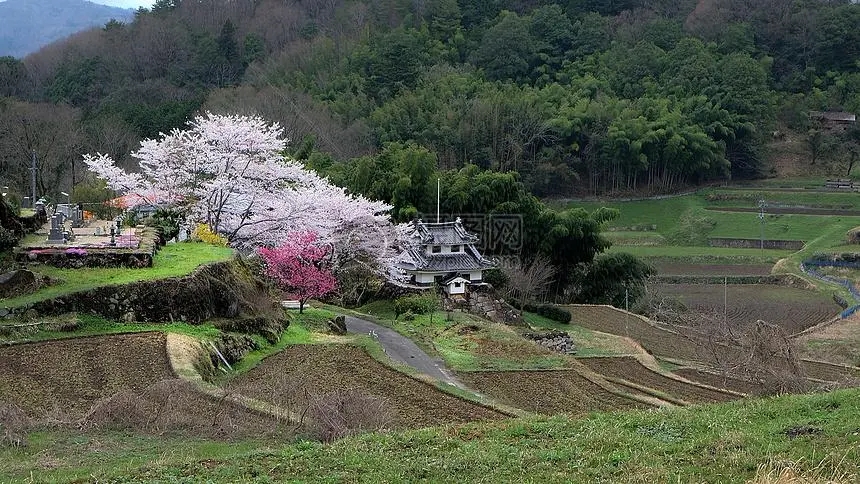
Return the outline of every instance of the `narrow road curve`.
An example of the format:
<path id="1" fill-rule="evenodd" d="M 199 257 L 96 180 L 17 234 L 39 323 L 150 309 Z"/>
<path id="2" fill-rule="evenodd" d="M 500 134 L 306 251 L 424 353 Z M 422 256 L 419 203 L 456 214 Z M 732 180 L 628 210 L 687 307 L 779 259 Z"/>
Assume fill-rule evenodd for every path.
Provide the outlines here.
<path id="1" fill-rule="evenodd" d="M 369 335 L 378 341 L 385 352 L 393 361 L 404 364 L 432 378 L 461 388 L 465 387 L 454 378 L 451 371 L 445 367 L 442 361 L 429 355 L 421 349 L 411 340 L 391 329 L 369 321 L 350 316 L 345 316 L 346 328 L 348 333 Z"/>

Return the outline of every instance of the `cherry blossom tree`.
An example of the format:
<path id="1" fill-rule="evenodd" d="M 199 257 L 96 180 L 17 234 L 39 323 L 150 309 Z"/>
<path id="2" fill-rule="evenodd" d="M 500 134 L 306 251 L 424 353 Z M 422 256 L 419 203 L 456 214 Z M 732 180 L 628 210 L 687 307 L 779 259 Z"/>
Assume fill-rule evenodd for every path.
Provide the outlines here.
<path id="1" fill-rule="evenodd" d="M 387 276 L 397 276 L 394 266 L 398 234 L 389 217 L 390 205 L 350 194 L 283 155 L 287 143 L 279 124 L 269 124 L 259 117 L 208 114 L 194 118 L 186 130 L 174 130 L 157 140 L 145 140 L 132 156 L 138 160 L 141 170 L 137 173 L 127 172 L 118 167 L 113 159 L 104 154 L 84 155 L 84 163 L 98 176 L 106 180 L 110 188 L 129 194 L 134 194 L 151 204 L 170 203 L 185 213 L 189 222 L 206 223 L 235 247 L 246 249 L 280 245 L 290 232 L 313 231 L 321 242 L 332 245 L 332 262 L 336 265 L 361 255 L 375 262 L 375 270 Z"/>
<path id="2" fill-rule="evenodd" d="M 281 288 L 299 300 L 299 312 L 302 313 L 304 305 L 309 299 L 321 297 L 333 291 L 337 286 L 336 280 L 329 267 L 331 251 L 330 247 L 321 243 L 316 233 L 311 231 L 289 232 L 284 243 L 278 247 L 272 248 L 263 247 L 257 250 L 265 263 L 264 274 L 274 280 Z"/>

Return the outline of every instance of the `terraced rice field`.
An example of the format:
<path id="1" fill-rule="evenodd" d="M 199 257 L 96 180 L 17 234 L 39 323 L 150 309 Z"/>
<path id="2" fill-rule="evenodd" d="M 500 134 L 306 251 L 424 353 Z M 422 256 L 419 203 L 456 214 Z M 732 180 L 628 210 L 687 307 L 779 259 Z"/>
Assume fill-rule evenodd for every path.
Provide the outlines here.
<path id="1" fill-rule="evenodd" d="M 662 260 L 653 263 L 658 275 L 663 276 L 757 276 L 770 275 L 773 264 L 693 264 L 689 263 L 673 262 Z"/>
<path id="2" fill-rule="evenodd" d="M 272 395 L 272 387 L 290 388 L 293 392 L 294 408 L 306 407 L 309 399 L 318 398 L 339 390 L 355 390 L 382 400 L 395 417 L 394 427 L 405 428 L 415 428 L 473 421 L 506 418 L 502 413 L 444 392 L 429 384 L 419 381 L 390 368 L 370 357 L 364 349 L 354 345 L 301 345 L 291 346 L 279 353 L 265 359 L 261 364 L 233 382 L 231 386 L 245 395 L 281 405 L 286 395 Z"/>
<path id="3" fill-rule="evenodd" d="M 860 379 L 860 371 L 858 368 L 832 364 L 824 362 L 806 360 L 802 360 L 801 365 L 807 377 L 824 381 L 839 382 L 851 379 Z"/>
<path id="4" fill-rule="evenodd" d="M 690 403 L 709 403 L 726 401 L 739 398 L 738 396 L 695 385 L 674 379 L 656 372 L 644 366 L 635 358 L 627 356 L 628 357 L 602 357 L 582 358 L 578 360 L 597 373 L 609 377 L 619 378 L 641 386 L 651 388 L 665 394 Z"/>
<path id="5" fill-rule="evenodd" d="M 681 377 L 691 381 L 719 388 L 724 388 L 733 391 L 743 393 L 750 395 L 757 395 L 762 393 L 764 389 L 760 384 L 735 378 L 727 377 L 714 373 L 703 371 L 693 368 L 681 368 L 671 372 Z"/>
<path id="6" fill-rule="evenodd" d="M 650 352 L 657 355 L 680 359 L 697 360 L 704 358 L 704 354 L 693 341 L 679 334 L 651 325 L 635 315 L 629 314 L 609 306 L 589 305 L 564 306 L 572 315 L 572 323 L 594 330 L 632 338 Z"/>
<path id="7" fill-rule="evenodd" d="M 162 333 L 139 333 L 130 334 L 69 339 L 16 345 L 0 348 L 0 399 L 16 404 L 33 416 L 40 416 L 56 407 L 73 415 L 80 415 L 98 400 L 124 390 L 139 392 L 162 380 L 175 378 L 166 354 L 165 346 L 166 336 Z"/>
<path id="8" fill-rule="evenodd" d="M 840 312 L 841 308 L 829 297 L 810 290 L 772 285 L 747 285 L 729 284 L 726 288 L 719 284 L 656 284 L 652 287 L 661 295 L 679 298 L 690 310 L 722 315 L 726 307 L 728 320 L 732 325 L 741 326 L 761 320 L 780 326 L 790 334 L 794 334 L 832 318 Z"/>
<path id="9" fill-rule="evenodd" d="M 482 371 L 458 373 L 458 377 L 465 383 L 480 392 L 508 405 L 532 412 L 550 415 L 561 414 L 579 416 L 595 411 L 607 411 L 650 407 L 645 404 L 613 393 L 585 378 L 574 370 L 556 370 L 534 371 L 522 370 L 520 371 Z"/>

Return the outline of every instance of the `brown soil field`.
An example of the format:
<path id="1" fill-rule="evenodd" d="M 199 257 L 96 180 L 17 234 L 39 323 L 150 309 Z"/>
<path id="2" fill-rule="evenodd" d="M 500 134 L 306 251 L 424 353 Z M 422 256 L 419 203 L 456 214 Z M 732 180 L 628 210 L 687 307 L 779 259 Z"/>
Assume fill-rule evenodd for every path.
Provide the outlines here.
<path id="1" fill-rule="evenodd" d="M 149 386 L 163 380 L 175 378 L 166 355 L 165 346 L 166 336 L 162 333 L 139 333 L 130 334 L 68 339 L 0 347 L 0 399 L 16 404 L 35 417 L 55 409 L 74 415 L 81 415 L 96 401 L 123 391 L 141 392 Z"/>
<path id="2" fill-rule="evenodd" d="M 293 400 L 295 409 L 306 407 L 309 398 L 319 397 L 341 390 L 356 390 L 381 400 L 394 417 L 393 427 L 404 428 L 417 428 L 454 423 L 507 418 L 505 414 L 446 393 L 429 384 L 417 380 L 386 366 L 369 356 L 365 350 L 357 346 L 332 344 L 328 345 L 295 345 L 265 359 L 261 364 L 233 382 L 231 386 L 245 395 L 272 403 L 283 405 L 285 400 Z M 272 395 L 272 388 L 289 388 L 295 395 Z"/>
<path id="3" fill-rule="evenodd" d="M 722 315 L 724 310 L 724 301 L 727 300 L 727 318 L 732 325 L 746 325 L 760 319 L 780 326 L 790 334 L 797 333 L 832 318 L 840 312 L 841 308 L 830 298 L 814 291 L 782 286 L 758 284 L 754 285 L 728 284 L 726 296 L 722 284 L 654 284 L 653 289 L 665 296 L 676 297 L 692 310 Z"/>
<path id="4" fill-rule="evenodd" d="M 773 264 L 698 264 L 666 262 L 658 262 L 653 264 L 659 275 L 674 276 L 753 276 L 770 275 Z"/>
<path id="5" fill-rule="evenodd" d="M 638 342 L 650 353 L 674 359 L 709 362 L 708 353 L 700 348 L 694 341 L 674 332 L 649 324 L 638 317 L 608 306 L 573 305 L 564 307 L 572 314 L 572 322 L 583 327 L 622 336 L 628 336 Z M 800 362 L 808 377 L 825 381 L 839 382 L 849 378 L 860 377 L 857 371 L 837 365 L 804 360 Z"/>
<path id="6" fill-rule="evenodd" d="M 753 395 L 757 395 L 762 393 L 764 389 L 761 385 L 750 381 L 735 378 L 727 377 L 714 373 L 704 371 L 693 368 L 681 368 L 671 372 L 688 380 L 719 388 L 724 388 L 733 391 Z"/>
<path id="7" fill-rule="evenodd" d="M 574 305 L 565 307 L 572 315 L 572 323 L 594 330 L 622 336 L 627 336 L 638 342 L 646 350 L 654 354 L 678 359 L 699 360 L 705 356 L 698 348 L 696 344 L 683 336 L 652 325 L 633 315 L 629 315 L 617 309 L 607 306 Z"/>
<path id="8" fill-rule="evenodd" d="M 706 403 L 719 402 L 737 399 L 737 396 L 702 387 L 674 379 L 651 370 L 642 365 L 639 361 L 632 357 L 602 357 L 582 358 L 578 360 L 597 373 L 605 376 L 623 379 L 639 385 L 654 389 L 679 399 L 693 403 Z"/>
<path id="9" fill-rule="evenodd" d="M 860 379 L 860 371 L 855 367 L 848 367 L 822 362 L 803 360 L 801 363 L 803 370 L 809 378 L 832 382 L 842 382 L 853 379 L 854 380 Z"/>
<path id="10" fill-rule="evenodd" d="M 550 415 L 561 414 L 579 416 L 595 411 L 608 411 L 650 407 L 643 403 L 617 395 L 588 380 L 574 370 L 561 370 L 525 371 L 483 371 L 458 373 L 458 377 L 465 383 L 475 389 L 505 404 L 532 412 Z"/>

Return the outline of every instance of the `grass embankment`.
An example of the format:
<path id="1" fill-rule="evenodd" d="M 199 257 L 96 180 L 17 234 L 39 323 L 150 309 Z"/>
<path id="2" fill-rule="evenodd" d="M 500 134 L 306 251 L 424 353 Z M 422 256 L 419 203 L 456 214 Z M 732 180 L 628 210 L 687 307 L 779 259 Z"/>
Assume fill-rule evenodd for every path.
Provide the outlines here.
<path id="1" fill-rule="evenodd" d="M 46 481 L 95 480 L 198 482 L 346 481 L 393 482 L 744 482 L 786 462 L 804 477 L 817 477 L 822 482 L 854 482 L 860 473 L 860 390 L 843 390 L 824 394 L 745 400 L 723 404 L 648 411 L 594 414 L 574 421 L 565 417 L 519 419 L 348 438 L 331 445 L 303 442 L 283 446 L 250 441 L 224 443 L 205 440 L 106 433 L 80 435 L 49 431 L 32 434 L 28 448 L 0 448 L 0 482 L 33 478 Z"/>
<path id="2" fill-rule="evenodd" d="M 0 305 L 7 307 L 14 307 L 106 285 L 122 284 L 187 275 L 200 266 L 204 264 L 229 260 L 234 254 L 233 249 L 200 243 L 179 243 L 166 245 L 154 256 L 152 267 L 136 269 L 120 268 L 93 268 L 63 269 L 47 266 L 34 267 L 30 269 L 45 275 L 58 282 L 31 294 L 0 301 Z"/>
<path id="3" fill-rule="evenodd" d="M 860 216 L 783 214 L 767 213 L 765 217 L 764 236 L 766 240 L 796 240 L 805 242 L 804 248 L 798 251 L 749 248 L 729 248 L 709 247 L 708 238 L 760 239 L 762 225 L 757 211 L 743 213 L 724 210 L 739 207 L 758 210 L 758 200 L 764 200 L 772 210 L 798 208 L 830 210 L 860 210 L 860 197 L 855 193 L 779 189 L 784 180 L 774 186 L 767 184 L 754 187 L 716 188 L 703 189 L 693 194 L 663 199 L 620 202 L 566 202 L 565 207 L 580 207 L 591 210 L 604 206 L 620 209 L 620 217 L 608 224 L 606 236 L 615 243 L 609 252 L 625 252 L 659 263 L 740 264 L 776 263 L 773 273 L 792 273 L 803 276 L 799 268 L 800 262 L 816 253 L 856 252 L 858 246 L 846 246 L 846 232 L 860 225 Z M 848 295 L 844 289 L 806 278 L 820 290 Z M 822 180 L 801 180 L 796 186 L 822 187 Z"/>

